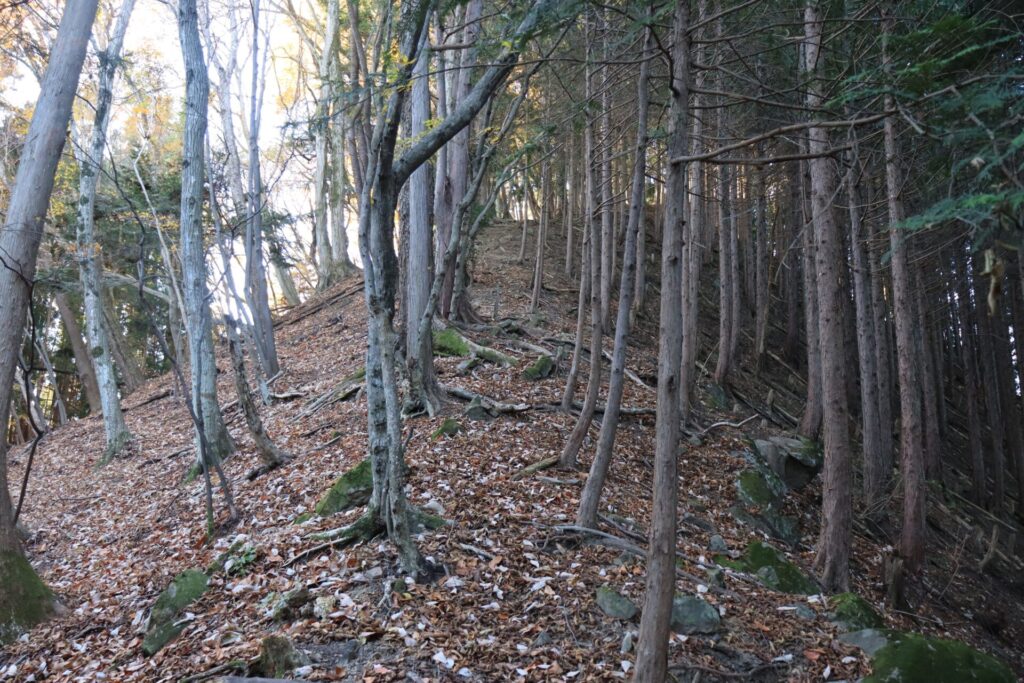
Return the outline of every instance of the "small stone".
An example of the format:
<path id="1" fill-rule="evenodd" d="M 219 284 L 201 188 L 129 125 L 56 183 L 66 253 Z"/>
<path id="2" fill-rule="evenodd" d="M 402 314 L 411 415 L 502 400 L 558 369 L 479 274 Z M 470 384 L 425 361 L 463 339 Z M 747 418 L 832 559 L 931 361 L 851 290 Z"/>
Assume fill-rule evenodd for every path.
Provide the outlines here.
<path id="1" fill-rule="evenodd" d="M 725 572 L 719 567 L 710 567 L 707 571 L 708 582 L 712 585 L 721 588 L 725 588 Z"/>
<path id="2" fill-rule="evenodd" d="M 476 395 L 463 411 L 463 416 L 470 420 L 479 421 L 487 421 L 491 420 L 495 417 L 488 409 L 484 407 L 481 398 Z"/>
<path id="3" fill-rule="evenodd" d="M 533 642 L 533 647 L 537 648 L 546 646 L 550 644 L 553 640 L 547 629 L 539 633 Z"/>
<path id="4" fill-rule="evenodd" d="M 309 658 L 295 647 L 291 640 L 282 636 L 274 635 L 266 637 L 262 642 L 259 657 L 254 667 L 257 673 L 274 678 L 287 675 L 296 669 L 309 663 Z"/>
<path id="5" fill-rule="evenodd" d="M 613 618 L 623 620 L 629 620 L 636 616 L 639 611 L 638 606 L 628 598 L 608 586 L 602 586 L 597 589 L 596 594 L 596 600 L 598 605 L 605 614 Z"/>
<path id="6" fill-rule="evenodd" d="M 689 596 L 677 596 L 673 599 L 671 619 L 671 628 L 678 633 L 687 634 L 708 634 L 717 632 L 721 626 L 721 620 L 718 610 L 713 606 L 700 598 Z"/>
<path id="7" fill-rule="evenodd" d="M 620 648 L 620 653 L 624 655 L 629 653 L 634 649 L 635 632 L 628 629 L 623 638 Z"/>
<path id="8" fill-rule="evenodd" d="M 709 543 L 709 550 L 713 552 L 719 552 L 717 553 L 727 552 L 729 548 L 723 537 L 717 533 L 711 536 Z"/>
<path id="9" fill-rule="evenodd" d="M 321 619 L 325 619 L 336 610 L 337 604 L 337 598 L 333 596 L 319 596 L 314 602 L 313 613 L 316 618 Z"/>
<path id="10" fill-rule="evenodd" d="M 687 438 L 687 442 L 692 446 L 699 447 L 703 445 L 703 442 L 701 438 L 695 435 Z"/>

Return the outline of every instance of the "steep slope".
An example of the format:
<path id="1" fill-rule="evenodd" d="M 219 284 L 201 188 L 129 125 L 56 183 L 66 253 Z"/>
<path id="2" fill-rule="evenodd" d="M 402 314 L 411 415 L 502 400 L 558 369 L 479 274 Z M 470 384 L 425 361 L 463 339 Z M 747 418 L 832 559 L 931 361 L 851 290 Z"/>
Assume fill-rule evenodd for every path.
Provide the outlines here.
<path id="1" fill-rule="evenodd" d="M 600 680 L 628 676 L 635 621 L 612 619 L 598 606 L 597 594 L 642 600 L 643 564 L 631 551 L 644 545 L 650 499 L 654 393 L 637 382 L 628 382 L 624 402 L 641 414 L 623 417 L 605 501 L 605 536 L 581 536 L 571 529 L 585 472 L 548 471 L 517 478 L 524 467 L 558 454 L 575 418 L 550 408 L 560 400 L 565 374 L 530 382 L 522 372 L 537 357 L 514 337 L 483 328 L 466 334 L 517 359 L 513 368 L 486 364 L 460 371 L 461 358 L 438 359 L 441 382 L 529 408 L 477 421 L 461 414 L 465 404 L 453 399 L 443 415 L 408 422 L 411 499 L 450 522 L 419 537 L 423 553 L 444 566 L 447 575 L 428 585 L 396 581 L 394 552 L 383 540 L 296 557 L 323 544 L 309 535 L 341 526 L 357 518 L 359 510 L 301 522 L 336 478 L 359 463 L 365 454 L 366 420 L 363 396 L 329 402 L 322 399 L 363 367 L 366 328 L 360 283 L 351 280 L 287 314 L 275 327 L 284 371 L 272 386 L 279 399 L 263 413 L 267 430 L 294 459 L 286 467 L 249 481 L 245 477 L 257 464 L 234 398 L 228 366 L 222 358 L 220 389 L 239 452 L 227 462 L 242 520 L 212 547 L 203 543 L 202 482 L 182 483 L 192 461 L 190 424 L 168 376 L 152 380 L 127 401 L 126 420 L 136 439 L 133 456 L 99 468 L 103 426 L 95 417 L 68 425 L 45 438 L 33 466 L 24 513 L 32 560 L 68 610 L 0 653 L 0 679 L 170 681 L 248 671 L 267 635 L 287 635 L 310 659 L 300 673 L 311 680 Z M 721 618 L 711 633 L 672 636 L 671 658 L 685 676 L 702 673 L 705 681 L 750 674 L 752 680 L 856 679 L 870 670 L 861 650 L 840 643 L 824 599 L 770 590 L 750 571 L 714 571 L 713 554 L 737 557 L 764 534 L 736 519 L 737 477 L 749 467 L 750 438 L 781 434 L 786 412 L 796 414 L 799 388 L 778 398 L 778 425 L 751 420 L 740 429 L 715 422 L 738 423 L 754 413 L 743 401 L 724 398 L 702 382 L 701 404 L 680 461 L 680 594 L 703 598 Z M 887 626 L 968 640 L 1024 670 L 1016 644 L 1023 633 L 1018 599 L 972 569 L 977 561 L 965 537 L 959 553 L 928 569 L 919 617 L 886 613 Z M 475 306 L 486 316 L 521 317 L 528 306 L 530 268 L 514 263 L 518 233 L 503 223 L 484 232 L 473 288 Z M 158 595 L 185 569 L 206 569 L 231 546 L 236 548 L 232 567 L 212 573 L 206 592 L 175 615 L 182 633 L 150 658 L 141 653 L 147 618 Z M 549 283 L 539 318 L 523 323 L 529 344 L 551 348 L 573 328 L 575 296 L 560 274 L 553 239 Z M 778 511 L 796 520 L 800 530 L 788 557 L 806 571 L 812 565 L 820 496 L 815 484 L 782 500 Z M 854 542 L 856 591 L 873 603 L 881 603 L 885 547 L 859 533 Z M 646 384 L 653 384 L 656 343 L 652 321 L 645 320 L 636 334 L 628 365 Z M 988 602 L 1007 605 L 996 637 L 963 612 Z M 268 613 L 274 595 L 305 588 L 294 612 L 279 620 Z M 736 386 L 751 405 L 764 400 L 765 383 L 742 373 Z M 447 416 L 460 422 L 457 434 L 433 436 Z M 12 478 L 24 475 L 25 453 L 14 453 Z M 588 466 L 596 424 L 582 456 Z"/>

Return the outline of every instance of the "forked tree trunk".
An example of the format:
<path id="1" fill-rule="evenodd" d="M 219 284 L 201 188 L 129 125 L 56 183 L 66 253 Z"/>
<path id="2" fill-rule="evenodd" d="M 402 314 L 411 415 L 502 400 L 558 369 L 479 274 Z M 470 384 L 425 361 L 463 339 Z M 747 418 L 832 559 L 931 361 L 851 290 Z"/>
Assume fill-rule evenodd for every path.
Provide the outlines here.
<path id="1" fill-rule="evenodd" d="M 687 181 L 686 164 L 677 160 L 689 152 L 687 136 L 689 65 L 689 2 L 678 2 L 675 7 L 673 24 L 670 121 L 671 131 L 667 145 L 668 164 L 666 196 L 667 200 L 662 244 L 661 291 L 654 486 L 646 572 L 645 596 L 638 637 L 636 663 L 633 680 L 637 683 L 660 682 L 666 680 L 668 636 L 675 584 L 676 556 L 676 526 L 678 490 L 677 465 L 680 425 L 682 417 L 681 357 L 682 331 L 682 259 L 685 252 L 686 216 L 683 210 Z"/>

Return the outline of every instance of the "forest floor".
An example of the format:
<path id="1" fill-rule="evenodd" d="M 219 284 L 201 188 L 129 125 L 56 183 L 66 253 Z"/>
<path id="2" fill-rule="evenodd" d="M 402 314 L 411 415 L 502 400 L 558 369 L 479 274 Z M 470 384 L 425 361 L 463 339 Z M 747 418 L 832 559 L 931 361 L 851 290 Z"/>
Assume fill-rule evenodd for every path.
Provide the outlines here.
<path id="1" fill-rule="evenodd" d="M 575 421 L 574 415 L 539 408 L 474 422 L 461 415 L 465 403 L 453 400 L 438 417 L 412 419 L 407 423 L 410 501 L 440 511 L 449 524 L 417 536 L 422 553 L 446 572 L 434 582 L 397 584 L 395 551 L 381 539 L 290 561 L 319 543 L 308 536 L 356 520 L 359 510 L 296 524 L 338 477 L 365 458 L 367 409 L 362 395 L 311 411 L 310 405 L 364 366 L 365 311 L 360 281 L 349 280 L 282 316 L 275 330 L 284 373 L 272 384 L 274 393 L 294 396 L 264 410 L 266 430 L 294 459 L 284 467 L 247 482 L 257 460 L 236 403 L 227 358 L 220 358 L 220 396 L 239 451 L 226 462 L 242 519 L 212 546 L 204 541 L 203 482 L 182 483 L 193 460 L 190 423 L 169 375 L 153 379 L 126 400 L 126 418 L 135 438 L 133 454 L 99 468 L 103 428 L 98 417 L 75 421 L 45 437 L 34 460 L 23 518 L 32 535 L 27 547 L 32 561 L 67 610 L 0 652 L 0 678 L 23 681 L 198 681 L 218 673 L 245 673 L 267 635 L 284 634 L 311 658 L 301 674 L 311 680 L 378 681 L 602 680 L 629 677 L 637 621 L 611 619 L 596 605 L 595 590 L 606 585 L 642 603 L 643 561 L 622 548 L 644 546 L 650 508 L 654 415 L 623 416 L 602 509 L 607 516 L 603 530 L 620 541 L 579 536 L 561 527 L 573 523 L 586 471 L 549 470 L 516 479 L 525 466 L 558 455 Z M 756 418 L 740 428 L 706 426 L 749 418 L 768 392 L 768 384 L 740 370 L 733 397 L 723 402 L 704 377 L 680 460 L 679 593 L 701 596 L 718 609 L 723 621 L 716 635 L 672 635 L 670 658 L 677 680 L 769 680 L 855 680 L 871 670 L 863 653 L 839 642 L 826 597 L 775 593 L 741 572 L 726 572 L 722 589 L 708 578 L 713 533 L 737 553 L 763 535 L 737 522 L 730 510 L 750 438 L 785 432 Z M 974 538 L 985 528 L 932 522 L 927 570 L 911 589 L 912 613 L 883 612 L 888 626 L 968 641 L 1024 673 L 1021 586 L 1000 575 L 998 558 L 986 575 L 976 569 L 987 544 Z M 516 263 L 519 230 L 499 223 L 483 232 L 473 286 L 474 305 L 484 317 L 515 318 L 543 334 L 529 341 L 554 349 L 550 337 L 574 333 L 576 296 L 561 272 L 561 251 L 553 237 L 542 314 L 527 321 L 531 266 Z M 499 336 L 480 331 L 466 335 L 516 358 L 513 368 L 482 365 L 461 375 L 458 358 L 438 359 L 440 380 L 504 401 L 540 406 L 560 402 L 568 359 L 553 377 L 529 382 L 521 373 L 537 356 Z M 184 569 L 206 567 L 238 539 L 253 544 L 239 572 L 214 574 L 205 593 L 183 612 L 184 632 L 151 658 L 140 652 L 147 616 L 158 594 Z M 857 529 L 852 562 L 855 591 L 880 608 L 884 599 L 883 559 L 892 548 Z M 819 518 L 820 482 L 786 498 L 784 511 L 799 520 L 800 541 L 786 555 L 810 574 Z M 656 302 L 651 301 L 630 349 L 628 367 L 653 386 L 656 362 Z M 279 621 L 266 614 L 268 595 L 306 587 L 319 609 Z M 799 414 L 800 379 L 774 361 L 777 413 Z M 655 392 L 630 380 L 623 404 L 653 409 Z M 464 428 L 455 435 L 431 438 L 446 416 L 458 419 Z M 21 482 L 27 451 L 12 451 L 12 482 Z M 581 467 L 588 467 L 599 424 L 595 421 L 581 455 Z"/>

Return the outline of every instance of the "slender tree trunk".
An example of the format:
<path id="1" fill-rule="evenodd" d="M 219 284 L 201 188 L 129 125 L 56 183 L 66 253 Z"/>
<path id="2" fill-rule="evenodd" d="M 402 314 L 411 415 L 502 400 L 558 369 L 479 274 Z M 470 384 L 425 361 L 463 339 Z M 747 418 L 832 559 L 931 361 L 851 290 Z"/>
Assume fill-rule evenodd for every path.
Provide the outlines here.
<path id="1" fill-rule="evenodd" d="M 663 231 L 662 252 L 658 384 L 653 502 L 649 537 L 644 604 L 641 616 L 633 681 L 637 683 L 661 682 L 666 679 L 668 636 L 675 584 L 676 526 L 678 490 L 677 463 L 680 425 L 683 414 L 681 377 L 682 313 L 682 262 L 686 237 L 686 219 L 683 200 L 686 193 L 687 176 L 685 164 L 676 160 L 690 151 L 687 136 L 689 65 L 689 2 L 678 2 L 675 7 L 673 23 L 670 124 L 671 130 L 667 145 L 668 165 L 665 220 Z"/>
<path id="2" fill-rule="evenodd" d="M 900 194 L 903 180 L 897 166 L 898 154 L 894 120 L 889 116 L 884 122 L 884 138 L 887 196 L 890 232 L 893 308 L 895 322 L 900 396 L 900 426 L 901 474 L 903 485 L 903 509 L 900 551 L 907 572 L 916 573 L 922 564 L 924 552 L 925 528 L 924 452 L 920 387 L 915 355 L 917 351 L 914 336 L 913 298 L 906 232 L 894 226 L 903 218 Z M 886 16 L 883 31 L 883 64 L 888 68 L 889 58 L 885 51 L 886 43 L 893 21 Z M 886 95 L 884 105 L 887 111 L 893 108 L 892 95 Z"/>
<path id="3" fill-rule="evenodd" d="M 535 265 L 531 298 L 530 303 L 530 312 L 535 314 L 539 307 L 541 294 L 543 290 L 544 264 L 544 254 L 549 226 L 551 198 L 551 170 L 550 159 L 546 158 L 542 163 L 542 173 L 541 203 L 538 229 L 536 238 Z"/>
<path id="4" fill-rule="evenodd" d="M 181 205 L 181 249 L 189 347 L 193 410 L 201 417 L 203 435 L 196 434 L 198 442 L 205 438 L 210 450 L 206 457 L 222 460 L 233 451 L 234 445 L 224 423 L 217 400 L 216 385 L 216 367 L 214 355 L 202 222 L 204 171 L 204 142 L 207 120 L 208 78 L 198 31 L 198 17 L 194 0 L 181 0 L 178 10 L 178 25 L 186 78 L 186 90 Z M 211 463 L 199 463 L 204 467 Z"/>
<path id="5" fill-rule="evenodd" d="M 588 122 L 586 156 L 588 179 L 587 185 L 590 192 L 588 221 L 590 225 L 589 242 L 590 284 L 589 288 L 590 306 L 590 367 L 587 390 L 581 412 L 560 456 L 559 465 L 564 468 L 573 468 L 577 466 L 579 450 L 591 425 L 600 389 L 602 369 L 602 280 L 604 272 L 602 266 L 602 247 L 604 232 L 604 213 L 601 207 L 602 197 L 601 188 L 596 185 L 595 176 L 604 160 L 599 158 L 592 132 L 592 123 Z M 569 395 L 568 388 L 562 404 L 571 406 L 571 401 L 564 401 Z M 578 335 L 576 352 L 582 351 L 581 342 Z M 591 78 L 588 72 L 588 85 Z"/>
<path id="6" fill-rule="evenodd" d="M 719 195 L 718 218 L 719 240 L 719 325 L 718 358 L 714 374 L 715 383 L 725 388 L 731 368 L 732 334 L 732 325 L 735 319 L 732 312 L 733 300 L 732 288 L 740 285 L 733 280 L 732 256 L 734 251 L 731 237 L 729 197 L 730 193 L 729 166 L 723 165 L 718 168 L 719 178 Z M 722 124 L 725 109 L 720 109 L 720 130 L 724 128 Z"/>
<path id="7" fill-rule="evenodd" d="M 80 170 L 77 233 L 77 251 L 85 312 L 86 330 L 102 407 L 106 448 L 103 457 L 104 462 L 121 453 L 131 438 L 123 417 L 111 350 L 111 342 L 103 325 L 102 268 L 94 227 L 96 192 L 102 161 L 106 151 L 107 133 L 116 74 L 121 58 L 121 50 L 135 0 L 124 0 L 106 49 L 99 55 L 100 71 L 91 139 L 86 152 L 81 159 Z"/>
<path id="8" fill-rule="evenodd" d="M 871 309 L 871 281 L 862 216 L 858 177 L 858 165 L 855 146 L 850 168 L 845 177 L 846 192 L 848 204 L 854 289 L 861 408 L 864 504 L 870 518 L 877 519 L 886 484 L 885 464 L 881 452 L 881 434 L 883 427 L 879 420 L 878 376 L 876 366 L 876 342 L 873 317 Z"/>
<path id="9" fill-rule="evenodd" d="M 565 206 L 565 216 L 564 227 L 566 243 L 564 265 L 564 276 L 572 280 L 574 272 L 574 210 L 576 199 L 575 146 L 575 137 L 570 137 L 568 148 L 568 158 L 566 168 L 566 173 L 568 184 L 568 189 Z"/>
<path id="10" fill-rule="evenodd" d="M 755 198 L 755 282 L 754 288 L 755 326 L 755 351 L 754 358 L 755 366 L 759 372 L 763 370 L 766 353 L 766 344 L 770 295 L 770 283 L 768 277 L 769 244 L 768 233 L 767 206 L 763 167 L 757 164 L 753 169 L 753 179 Z"/>
<path id="11" fill-rule="evenodd" d="M 252 314 L 256 351 L 263 372 L 268 379 L 278 374 L 280 369 L 273 333 L 273 324 L 270 311 L 262 238 L 263 226 L 262 221 L 264 196 L 261 174 L 258 136 L 260 128 L 263 97 L 263 84 L 261 80 L 261 63 L 259 59 L 259 38 L 260 0 L 252 0 L 253 36 L 251 59 L 252 67 L 250 102 L 248 198 L 248 207 L 245 236 L 245 286 L 246 300 Z"/>
<path id="12" fill-rule="evenodd" d="M 649 55 L 653 47 L 652 30 L 647 27 L 638 82 L 637 105 L 637 129 L 631 189 L 615 333 L 615 342 L 612 358 L 607 402 L 594 459 L 581 497 L 577 520 L 578 525 L 593 528 L 597 527 L 597 512 L 603 487 L 611 461 L 624 387 L 624 373 L 636 274 L 638 267 L 636 256 L 639 229 L 644 208 L 644 187 L 646 172 L 645 156 L 647 141 Z M 592 364 L 595 355 L 592 351 Z"/>
<path id="13" fill-rule="evenodd" d="M 599 204 L 601 223 L 600 243 L 601 247 L 600 264 L 600 322 L 602 333 L 611 332 L 611 294 L 614 277 L 614 264 L 616 243 L 614 238 L 611 161 L 613 155 L 611 126 L 610 73 L 607 63 L 608 57 L 609 25 L 607 19 L 607 9 L 604 9 L 601 21 L 603 62 L 601 68 L 601 109 L 599 117 L 599 147 L 597 151 L 600 159 L 600 200 Z"/>
<path id="14" fill-rule="evenodd" d="M 980 334 L 975 325 L 969 290 L 966 264 L 961 266 L 957 278 L 957 302 L 958 324 L 961 331 L 961 355 L 964 367 L 964 396 L 968 422 L 968 448 L 971 467 L 972 497 L 975 503 L 984 508 L 988 506 L 988 496 L 985 461 L 985 456 L 982 443 L 982 431 L 979 407 L 984 399 L 979 390 L 981 382 L 977 359 L 977 340 Z"/>
<path id="15" fill-rule="evenodd" d="M 820 433 L 823 417 L 821 351 L 820 347 L 818 287 L 816 281 L 816 259 L 814 233 L 810 206 L 807 198 L 810 181 L 806 173 L 807 163 L 801 162 L 801 185 L 800 196 L 803 209 L 801 213 L 802 222 L 804 302 L 807 355 L 807 394 L 804 412 L 799 427 L 799 432 L 804 436 L 811 439 L 817 439 Z M 801 149 L 806 151 L 807 141 L 801 139 Z"/>

